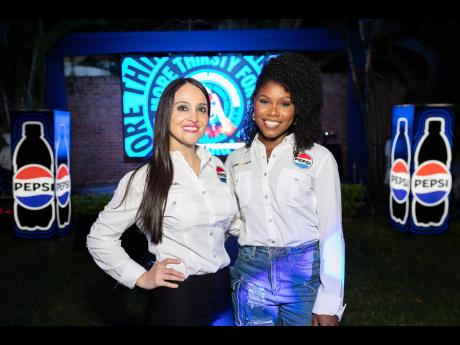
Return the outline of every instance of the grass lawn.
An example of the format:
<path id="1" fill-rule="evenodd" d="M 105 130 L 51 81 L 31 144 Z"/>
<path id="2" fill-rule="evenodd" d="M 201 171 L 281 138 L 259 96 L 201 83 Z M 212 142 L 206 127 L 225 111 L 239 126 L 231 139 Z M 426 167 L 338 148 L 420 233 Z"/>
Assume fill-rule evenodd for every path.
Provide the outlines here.
<path id="1" fill-rule="evenodd" d="M 445 234 L 420 236 L 397 232 L 387 225 L 385 216 L 380 217 L 363 217 L 344 221 L 344 232 L 346 244 L 346 269 L 345 300 L 348 305 L 343 317 L 342 325 L 460 325 L 460 223 L 459 218 L 452 220 L 450 229 Z"/>
<path id="2" fill-rule="evenodd" d="M 33 240 L 15 238 L 9 233 L 0 232 L 0 248 L 2 265 L 0 267 L 0 292 L 0 325 L 125 325 L 140 324 L 143 319 L 143 311 L 145 300 L 145 292 L 140 289 L 131 290 L 117 283 L 97 267 L 86 249 L 74 249 L 75 230 L 62 238 Z"/>
<path id="3" fill-rule="evenodd" d="M 346 243 L 346 275 L 345 298 L 347 305 L 341 325 L 460 325 L 460 219 L 453 219 L 449 232 L 435 236 L 416 236 L 397 232 L 387 225 L 385 207 L 379 207 L 377 218 L 366 215 L 344 220 L 344 232 Z M 0 233 L 0 292 L 0 325 L 134 325 L 142 323 L 146 293 L 140 289 L 130 290 L 120 285 L 98 268 L 86 250 L 74 248 L 75 228 L 65 237 L 49 240 L 29 240 L 16 238 L 9 232 L 3 229 Z"/>

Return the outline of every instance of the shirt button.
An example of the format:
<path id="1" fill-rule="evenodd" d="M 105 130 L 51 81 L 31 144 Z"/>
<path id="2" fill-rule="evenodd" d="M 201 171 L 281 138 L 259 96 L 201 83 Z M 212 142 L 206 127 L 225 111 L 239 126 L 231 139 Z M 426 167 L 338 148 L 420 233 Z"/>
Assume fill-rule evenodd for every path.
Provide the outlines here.
<path id="1" fill-rule="evenodd" d="M 274 154 L 271 156 L 274 158 L 277 156 Z"/>
<path id="2" fill-rule="evenodd" d="M 270 224 L 272 221 L 272 219 L 269 219 Z"/>
<path id="3" fill-rule="evenodd" d="M 265 195 L 265 199 L 268 199 L 268 195 Z"/>
<path id="4" fill-rule="evenodd" d="M 277 243 L 273 240 L 269 241 L 273 244 Z"/>
<path id="5" fill-rule="evenodd" d="M 202 194 L 205 195 L 206 193 L 206 191 L 202 191 Z"/>
<path id="6" fill-rule="evenodd" d="M 176 205 L 176 201 L 172 201 L 174 202 L 171 204 Z"/>
<path id="7" fill-rule="evenodd" d="M 264 176 L 267 176 L 267 173 L 265 171 Z"/>
<path id="8" fill-rule="evenodd" d="M 210 232 L 210 236 L 212 237 L 213 236 L 213 232 Z"/>
<path id="9" fill-rule="evenodd" d="M 298 182 L 300 180 L 297 178 L 295 178 L 295 181 Z"/>

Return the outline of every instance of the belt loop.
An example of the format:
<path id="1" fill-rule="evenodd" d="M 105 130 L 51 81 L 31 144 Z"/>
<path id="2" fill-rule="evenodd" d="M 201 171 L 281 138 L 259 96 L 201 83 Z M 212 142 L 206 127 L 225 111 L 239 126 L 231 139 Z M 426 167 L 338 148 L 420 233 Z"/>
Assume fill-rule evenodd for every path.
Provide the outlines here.
<path id="1" fill-rule="evenodd" d="M 256 255 L 256 251 L 257 247 L 255 246 L 253 246 L 251 247 L 252 251 L 252 258 L 254 259 Z"/>

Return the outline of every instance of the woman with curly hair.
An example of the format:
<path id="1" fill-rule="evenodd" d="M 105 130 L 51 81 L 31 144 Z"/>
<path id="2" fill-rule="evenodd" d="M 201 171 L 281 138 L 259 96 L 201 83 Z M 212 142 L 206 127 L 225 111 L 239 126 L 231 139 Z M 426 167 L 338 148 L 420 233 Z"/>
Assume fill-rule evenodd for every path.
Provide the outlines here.
<path id="1" fill-rule="evenodd" d="M 302 55 L 294 53 L 287 53 L 271 59 L 264 66 L 256 84 L 250 109 L 243 131 L 246 146 L 233 152 L 226 161 L 229 184 L 239 203 L 239 212 L 231 227 L 231 234 L 237 234 L 240 247 L 237 259 L 231 269 L 234 316 L 237 325 L 338 325 L 343 312 L 344 274 L 344 244 L 341 220 L 341 200 L 340 183 L 337 165 L 333 155 L 324 147 L 316 143 L 320 133 L 320 117 L 323 101 L 321 73 L 318 67 Z"/>

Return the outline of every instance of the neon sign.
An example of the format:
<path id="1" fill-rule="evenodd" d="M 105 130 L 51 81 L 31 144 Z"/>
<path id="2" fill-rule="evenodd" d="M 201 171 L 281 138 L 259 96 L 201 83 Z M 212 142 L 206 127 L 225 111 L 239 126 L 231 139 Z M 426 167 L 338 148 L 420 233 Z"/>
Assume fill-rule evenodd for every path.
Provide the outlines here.
<path id="1" fill-rule="evenodd" d="M 265 61 L 275 55 L 229 55 L 195 56 L 177 55 L 179 56 L 123 56 L 121 63 L 123 124 L 124 132 L 124 154 L 126 158 L 143 158 L 152 154 L 153 126 L 159 99 L 163 91 L 170 82 L 179 77 L 189 77 L 199 80 L 207 89 L 211 99 L 211 112 L 207 130 L 198 143 L 215 155 L 227 155 L 233 150 L 244 145 L 240 139 L 243 116 L 250 102 L 257 78 Z"/>

